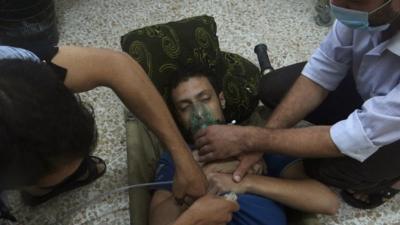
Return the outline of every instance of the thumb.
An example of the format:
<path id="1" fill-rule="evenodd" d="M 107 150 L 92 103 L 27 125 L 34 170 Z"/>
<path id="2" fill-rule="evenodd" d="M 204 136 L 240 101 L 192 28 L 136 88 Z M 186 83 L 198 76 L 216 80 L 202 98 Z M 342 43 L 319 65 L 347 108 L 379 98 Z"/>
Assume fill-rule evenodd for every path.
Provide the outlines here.
<path id="1" fill-rule="evenodd" d="M 233 180 L 238 183 L 239 182 L 240 182 L 247 173 L 250 168 L 251 168 L 252 164 L 252 163 L 246 160 L 241 160 L 238 166 L 234 172 L 233 175 Z"/>

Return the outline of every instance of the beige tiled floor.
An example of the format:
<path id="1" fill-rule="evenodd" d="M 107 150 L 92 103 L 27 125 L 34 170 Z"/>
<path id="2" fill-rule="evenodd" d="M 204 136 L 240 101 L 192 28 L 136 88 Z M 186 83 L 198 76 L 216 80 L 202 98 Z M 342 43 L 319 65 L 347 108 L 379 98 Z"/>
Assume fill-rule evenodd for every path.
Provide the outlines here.
<path id="1" fill-rule="evenodd" d="M 293 63 L 306 60 L 326 34 L 328 29 L 315 26 L 313 21 L 315 0 L 204 0 L 200 1 L 196 0 L 56 0 L 57 9 L 61 39 L 60 44 L 108 48 L 119 50 L 119 44 L 120 36 L 130 30 L 157 23 L 165 22 L 202 14 L 213 15 L 218 25 L 218 32 L 221 49 L 240 54 L 256 64 L 256 58 L 253 52 L 253 47 L 260 42 L 267 43 L 272 63 L 276 68 Z M 96 154 L 105 159 L 108 164 L 108 170 L 105 176 L 95 183 L 91 185 L 64 195 L 51 201 L 47 204 L 36 208 L 30 208 L 21 204 L 17 194 L 11 193 L 11 200 L 13 209 L 18 218 L 21 225 L 74 224 L 129 224 L 128 197 L 126 193 L 116 194 L 99 200 L 94 204 L 77 209 L 75 208 L 84 205 L 86 200 L 96 195 L 127 184 L 125 133 L 123 114 L 123 107 L 112 92 L 105 88 L 99 88 L 82 95 L 83 100 L 90 102 L 94 107 L 100 135 L 99 142 Z M 337 216 L 331 217 L 320 217 L 322 224 L 394 224 L 400 221 L 399 211 L 400 210 L 399 196 L 389 204 L 375 210 L 367 211 L 354 210 L 344 205 Z"/>

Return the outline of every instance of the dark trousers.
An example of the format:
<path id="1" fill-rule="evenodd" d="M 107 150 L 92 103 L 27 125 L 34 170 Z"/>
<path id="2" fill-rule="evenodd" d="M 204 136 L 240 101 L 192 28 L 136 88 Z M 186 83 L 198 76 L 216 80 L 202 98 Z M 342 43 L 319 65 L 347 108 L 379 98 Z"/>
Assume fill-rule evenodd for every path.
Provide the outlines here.
<path id="1" fill-rule="evenodd" d="M 362 163 L 349 157 L 306 159 L 304 161 L 304 165 L 306 172 L 309 176 L 322 182 L 328 185 L 343 189 L 350 189 L 358 191 L 373 192 L 390 186 L 400 178 L 400 140 L 391 144 L 382 147 L 375 153 Z M 331 92 L 321 105 L 304 119 L 316 125 L 332 125 L 338 121 L 346 119 L 351 112 L 360 107 L 364 102 L 356 90 L 354 80 L 352 75 L 348 74 L 335 91 Z M 263 77 L 260 82 L 260 90 L 259 94 L 262 102 L 267 106 L 273 108 L 277 106 L 301 73 L 305 63 L 303 62 L 279 69 Z M 308 100 L 304 98 L 304 103 Z"/>

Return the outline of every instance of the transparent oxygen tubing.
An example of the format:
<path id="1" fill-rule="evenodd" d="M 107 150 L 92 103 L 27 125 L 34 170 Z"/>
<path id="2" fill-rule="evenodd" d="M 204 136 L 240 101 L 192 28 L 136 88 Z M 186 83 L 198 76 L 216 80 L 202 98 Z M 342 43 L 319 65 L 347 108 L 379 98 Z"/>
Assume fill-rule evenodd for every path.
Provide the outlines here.
<path id="1" fill-rule="evenodd" d="M 147 187 L 153 187 L 165 185 L 173 184 L 172 180 L 168 181 L 156 182 L 142 183 L 125 186 L 112 190 L 111 191 L 99 194 L 93 197 L 89 200 L 84 202 L 81 204 L 65 213 L 63 217 L 56 220 L 55 224 L 58 225 L 62 225 L 64 220 L 68 217 L 72 215 L 73 215 L 84 207 L 93 204 L 94 202 L 99 200 L 107 196 L 117 193 L 123 192 L 131 189 Z"/>
<path id="2" fill-rule="evenodd" d="M 147 187 L 154 187 L 164 185 L 174 184 L 172 180 L 169 181 L 142 183 L 131 185 L 121 187 L 108 192 L 102 193 L 95 196 L 90 199 L 90 200 L 86 201 L 74 208 L 65 213 L 63 217 L 56 220 L 54 224 L 57 225 L 62 225 L 64 220 L 70 216 L 73 215 L 84 207 L 90 205 L 106 196 L 108 196 L 117 193 L 123 192 L 131 189 Z M 237 197 L 236 193 L 230 192 L 223 194 L 223 197 L 228 200 L 233 201 L 237 201 Z"/>

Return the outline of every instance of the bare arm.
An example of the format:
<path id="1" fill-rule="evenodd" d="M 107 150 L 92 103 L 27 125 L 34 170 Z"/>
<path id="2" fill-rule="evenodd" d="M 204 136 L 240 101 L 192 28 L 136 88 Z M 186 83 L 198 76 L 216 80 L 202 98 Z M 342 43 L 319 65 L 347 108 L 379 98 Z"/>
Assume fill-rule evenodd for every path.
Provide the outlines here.
<path id="1" fill-rule="evenodd" d="M 272 153 L 277 153 L 299 157 L 338 157 L 343 156 L 330 137 L 330 126 L 317 126 L 302 128 L 280 129 L 273 129 L 253 127 L 219 125 L 215 125 L 209 127 L 196 141 L 196 146 L 203 146 L 199 151 L 199 161 L 204 162 L 209 162 L 214 160 L 227 158 L 242 154 L 257 152 Z"/>
<path id="2" fill-rule="evenodd" d="M 109 50 L 101 49 L 73 47 L 60 47 L 59 53 L 54 58 L 52 62 L 68 69 L 65 85 L 75 92 L 81 92 L 89 90 L 99 86 L 111 87 L 129 109 L 145 123 L 160 139 L 167 147 L 171 153 L 176 165 L 176 173 L 174 185 L 174 192 L 175 196 L 181 198 L 187 194 L 196 197 L 203 195 L 206 191 L 206 181 L 204 176 L 190 154 L 185 143 L 183 138 L 178 130 L 166 105 L 154 86 L 138 63 L 126 54 Z"/>
<path id="3" fill-rule="evenodd" d="M 239 166 L 240 162 L 239 160 L 233 160 L 235 159 L 231 160 L 228 160 L 212 162 L 207 164 L 202 168 L 205 175 L 207 176 L 212 173 L 217 173 L 232 174 L 236 169 Z M 259 175 L 263 174 L 267 169 L 267 166 L 263 160 L 261 160 L 256 163 L 248 170 L 248 174 L 252 174 Z"/>
<path id="4" fill-rule="evenodd" d="M 230 201 L 217 196 L 206 195 L 196 201 L 185 212 L 180 206 L 176 205 L 171 192 L 165 191 L 157 191 L 153 197 L 151 202 L 149 224 L 154 225 L 219 225 L 228 223 L 231 220 L 233 212 L 239 210 L 239 205 L 235 202 Z"/>
<path id="5" fill-rule="evenodd" d="M 246 188 L 248 192 L 268 197 L 283 204 L 296 209 L 313 213 L 334 214 L 336 213 L 339 205 L 339 202 L 335 194 L 329 188 L 317 181 L 312 179 L 303 179 L 299 180 L 295 179 L 286 179 L 249 175 L 241 182 L 245 182 Z"/>
<path id="6" fill-rule="evenodd" d="M 261 134 L 253 131 L 253 135 L 258 133 L 257 137 L 252 138 L 249 145 L 253 149 L 268 150 L 268 152 L 274 152 L 301 157 L 335 157 L 342 156 L 330 137 L 330 126 L 317 126 L 311 127 L 294 129 L 266 130 Z M 308 78 L 302 75 L 297 80 L 286 96 L 275 110 L 267 122 L 266 128 L 287 128 L 292 127 L 320 104 L 328 96 L 328 91 Z"/>
<path id="7" fill-rule="evenodd" d="M 259 151 L 271 153 L 277 153 L 299 157 L 338 157 L 343 156 L 330 137 L 330 126 L 314 126 L 312 127 L 284 129 L 267 129 L 251 127 L 247 132 L 248 138 L 248 149 L 251 151 Z"/>
<path id="8" fill-rule="evenodd" d="M 182 212 L 182 210 L 180 206 L 176 204 L 176 202 L 171 192 L 162 190 L 160 190 L 155 192 L 151 201 L 150 207 L 149 220 L 149 225 L 167 225 L 172 223 L 179 217 Z"/>
<path id="9" fill-rule="evenodd" d="M 175 225 L 219 225 L 226 224 L 231 221 L 232 217 L 232 213 L 239 210 L 239 206 L 237 202 L 226 200 L 222 197 L 215 196 L 211 195 L 206 195 L 196 201 L 172 224 Z"/>
<path id="10" fill-rule="evenodd" d="M 328 94 L 328 91 L 321 87 L 321 86 L 302 75 L 296 81 L 293 86 L 275 110 L 266 123 L 266 127 L 271 128 L 285 128 L 292 127 L 309 113 L 317 107 L 325 99 Z"/>
<path id="11" fill-rule="evenodd" d="M 332 214 L 336 213 L 340 203 L 335 193 L 328 188 L 328 187 L 317 181 L 306 177 L 302 169 L 302 163 L 298 163 L 284 172 L 284 178 L 278 178 L 254 175 L 249 175 L 244 178 L 242 182 L 238 183 L 233 182 L 229 175 L 221 174 L 215 174 L 210 180 L 210 185 L 215 192 L 226 192 L 231 191 L 239 193 L 245 193 L 245 192 L 257 194 L 271 199 L 293 208 L 304 211 L 315 213 Z"/>
<path id="12" fill-rule="evenodd" d="M 342 155 L 333 142 L 330 137 L 330 126 L 321 126 L 293 129 L 283 129 L 293 126 L 321 103 L 326 97 L 328 92 L 320 86 L 304 76 L 300 76 L 284 99 L 271 116 L 268 121 L 265 129 L 253 127 L 227 126 L 211 126 L 206 129 L 202 130 L 196 134 L 196 147 L 199 148 L 200 160 L 205 162 L 218 159 L 229 157 L 243 153 L 257 151 L 261 152 L 278 153 L 301 157 L 337 157 Z"/>

